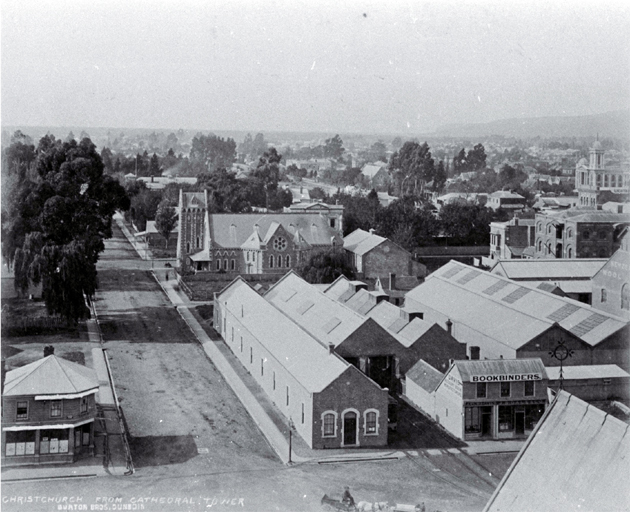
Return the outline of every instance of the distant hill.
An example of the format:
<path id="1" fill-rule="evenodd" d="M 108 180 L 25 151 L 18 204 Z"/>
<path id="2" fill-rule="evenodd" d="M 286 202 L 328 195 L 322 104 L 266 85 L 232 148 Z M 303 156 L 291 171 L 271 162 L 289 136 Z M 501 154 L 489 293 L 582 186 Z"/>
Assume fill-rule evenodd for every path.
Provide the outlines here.
<path id="1" fill-rule="evenodd" d="M 477 137 L 497 135 L 508 137 L 527 138 L 539 136 L 545 138 L 578 137 L 594 137 L 598 134 L 603 137 L 630 139 L 630 109 L 599 114 L 580 116 L 524 118 L 507 119 L 477 124 L 453 124 L 444 126 L 435 131 L 433 135 L 453 137 Z"/>

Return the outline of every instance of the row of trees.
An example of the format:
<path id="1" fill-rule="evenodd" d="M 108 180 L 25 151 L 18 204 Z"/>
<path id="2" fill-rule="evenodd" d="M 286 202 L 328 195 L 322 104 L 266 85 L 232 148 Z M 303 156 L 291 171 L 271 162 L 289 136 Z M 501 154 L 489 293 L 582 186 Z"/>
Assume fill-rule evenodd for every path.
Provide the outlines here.
<path id="1" fill-rule="evenodd" d="M 72 322 L 89 317 L 89 304 L 97 286 L 96 262 L 104 248 L 104 239 L 111 237 L 112 216 L 116 210 L 129 208 L 129 199 L 124 189 L 116 180 L 105 174 L 102 159 L 88 137 L 78 142 L 73 139 L 63 141 L 51 135 L 43 137 L 36 148 L 17 131 L 10 146 L 3 154 L 2 177 L 3 200 L 2 205 L 2 256 L 14 269 L 16 287 L 26 293 L 30 284 L 42 284 L 43 296 L 49 314 L 58 315 Z"/>

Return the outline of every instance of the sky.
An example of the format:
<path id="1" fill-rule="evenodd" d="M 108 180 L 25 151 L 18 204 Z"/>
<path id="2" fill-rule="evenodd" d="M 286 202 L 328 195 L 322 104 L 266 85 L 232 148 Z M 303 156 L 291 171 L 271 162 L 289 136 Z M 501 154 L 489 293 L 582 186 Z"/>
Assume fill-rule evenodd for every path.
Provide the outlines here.
<path id="1" fill-rule="evenodd" d="M 594 114 L 630 108 L 630 1 L 461 1 L 251 0 L 162 1 L 1 0 L 1 125 L 274 131 L 314 131 L 348 133 L 425 133 L 447 124 L 485 122 L 508 118 Z"/>

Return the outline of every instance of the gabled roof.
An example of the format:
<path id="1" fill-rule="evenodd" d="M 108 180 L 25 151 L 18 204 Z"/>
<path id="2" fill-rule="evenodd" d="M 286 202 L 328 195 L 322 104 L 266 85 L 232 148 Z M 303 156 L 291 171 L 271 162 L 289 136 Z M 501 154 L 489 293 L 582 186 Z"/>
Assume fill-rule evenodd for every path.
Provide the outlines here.
<path id="1" fill-rule="evenodd" d="M 541 419 L 487 503 L 483 512 L 525 511 L 618 511 L 630 509 L 630 495 L 627 491 L 630 471 L 630 435 L 628 425 L 606 413 L 568 393 L 560 391 Z"/>
<path id="2" fill-rule="evenodd" d="M 521 199 L 525 199 L 524 197 L 519 194 L 508 191 L 495 191 L 489 195 L 489 197 L 494 198 L 508 198 Z"/>
<path id="3" fill-rule="evenodd" d="M 345 237 L 344 238 L 344 249 L 359 255 L 363 255 L 373 249 L 387 240 L 386 238 L 368 232 L 361 229 L 357 229 Z"/>
<path id="4" fill-rule="evenodd" d="M 341 241 L 339 233 L 328 225 L 328 220 L 318 213 L 290 213 L 268 214 L 253 213 L 249 214 L 210 214 L 210 237 L 214 248 L 240 248 L 245 242 L 249 242 L 257 224 L 260 236 L 268 240 L 276 224 L 281 225 L 288 234 L 295 235 L 296 229 L 305 241 L 312 246 L 331 246 L 333 237 Z"/>
<path id="5" fill-rule="evenodd" d="M 484 360 L 460 360 L 453 363 L 457 368 L 463 382 L 470 382 L 473 375 L 489 375 L 526 374 L 541 373 L 544 380 L 548 377 L 541 359 L 537 358 L 531 359 L 506 359 Z"/>
<path id="6" fill-rule="evenodd" d="M 421 359 L 405 374 L 405 381 L 412 381 L 429 393 L 432 393 L 437 387 L 444 376 L 442 373 L 434 368 L 422 359 Z"/>
<path id="7" fill-rule="evenodd" d="M 500 273 L 507 278 L 515 280 L 556 280 L 591 279 L 605 264 L 609 260 L 602 258 L 595 259 L 585 258 L 577 258 L 575 259 L 536 259 L 530 260 L 524 259 L 518 260 L 501 260 L 492 268 L 491 273 L 496 274 Z"/>
<path id="8" fill-rule="evenodd" d="M 24 366 L 7 372 L 5 381 L 4 396 L 53 395 L 71 395 L 83 393 L 91 390 L 98 391 L 98 379 L 95 371 L 89 368 L 53 355 L 50 355 Z"/>
<path id="9" fill-rule="evenodd" d="M 182 194 L 183 201 L 182 208 L 200 208 L 204 209 L 207 208 L 206 200 L 204 192 L 186 192 Z"/>
<path id="10" fill-rule="evenodd" d="M 292 211 L 298 211 L 313 210 L 318 211 L 322 210 L 339 211 L 339 210 L 343 211 L 344 208 L 343 205 L 333 205 L 320 202 L 316 202 L 308 203 L 299 203 L 293 204 L 288 208 Z"/>
<path id="11" fill-rule="evenodd" d="M 589 345 L 594 346 L 629 324 L 625 320 L 602 311 L 596 310 L 585 304 L 549 293 L 452 260 L 447 264 L 427 277 L 425 282 L 407 293 L 405 298 L 448 316 L 455 323 L 461 323 L 503 344 L 516 350 L 557 323 Z"/>
<path id="12" fill-rule="evenodd" d="M 256 338 L 274 358 L 277 363 L 286 369 L 308 392 L 320 392 L 328 386 L 348 368 L 349 364 L 334 354 L 330 354 L 328 349 L 252 289 L 242 278 L 238 277 L 216 297 L 217 302 L 237 317 L 244 328 L 256 334 Z"/>
<path id="13" fill-rule="evenodd" d="M 344 341 L 364 323 L 366 319 L 346 306 L 328 297 L 322 292 L 305 281 L 294 272 L 290 271 L 265 293 L 264 298 L 307 332 L 322 343 L 322 347 L 332 342 L 336 347 Z"/>

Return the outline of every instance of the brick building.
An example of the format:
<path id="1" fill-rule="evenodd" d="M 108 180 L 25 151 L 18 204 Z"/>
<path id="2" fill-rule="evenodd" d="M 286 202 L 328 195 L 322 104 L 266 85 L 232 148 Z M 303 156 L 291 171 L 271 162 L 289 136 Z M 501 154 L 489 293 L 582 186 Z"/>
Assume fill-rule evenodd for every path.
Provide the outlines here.
<path id="1" fill-rule="evenodd" d="M 608 258 L 620 247 L 620 237 L 630 223 L 630 213 L 612 213 L 600 210 L 578 209 L 565 210 L 567 211 L 540 213 L 536 214 L 535 258 Z"/>
<path id="2" fill-rule="evenodd" d="M 452 322 L 452 334 L 457 340 L 467 344 L 469 357 L 473 359 L 501 359 L 541 358 L 545 366 L 556 366 L 560 363 L 549 354 L 562 341 L 574 354 L 563 363 L 568 365 L 616 364 L 627 371 L 630 366 L 630 325 L 621 318 L 578 302 L 456 262 L 452 261 L 427 277 L 426 281 L 406 294 L 405 306 L 424 313 L 424 320 L 445 326 L 448 321 Z"/>
<path id="3" fill-rule="evenodd" d="M 239 274 L 282 274 L 296 267 L 308 257 L 313 250 L 344 245 L 341 232 L 342 222 L 342 210 L 320 208 L 293 213 L 212 214 L 208 212 L 208 192 L 185 193 L 180 190 L 179 211 L 180 224 L 177 255 L 181 267 L 199 271 Z"/>
<path id="4" fill-rule="evenodd" d="M 249 286 L 242 278 L 238 277 L 214 299 L 214 324 L 230 349 L 286 418 L 292 420 L 297 432 L 311 448 L 377 447 L 387 445 L 388 419 L 388 393 L 337 353 L 334 347 L 322 343 Z M 294 300 L 303 303 L 300 297 L 283 290 L 282 300 Z M 320 322 L 334 330 L 339 324 L 332 324 L 332 318 L 325 322 Z"/>
<path id="5" fill-rule="evenodd" d="M 629 249 L 630 237 L 626 231 L 621 239 L 621 247 L 615 253 L 595 275 L 592 280 L 592 303 L 593 307 L 611 314 L 616 315 L 630 321 L 630 253 Z"/>
<path id="6" fill-rule="evenodd" d="M 2 397 L 2 466 L 72 462 L 81 456 L 92 455 L 94 450 L 94 424 L 96 413 L 95 396 L 99 388 L 97 376 L 93 370 L 53 355 L 48 355 L 42 359 L 7 372 Z"/>
<path id="7" fill-rule="evenodd" d="M 417 276 L 424 277 L 426 273 L 426 267 L 412 259 L 412 254 L 388 239 L 375 234 L 372 229 L 368 232 L 358 228 L 343 239 L 343 246 L 348 258 L 348 262 L 353 268 L 359 278 L 384 278 L 393 273 L 399 276 Z"/>
<path id="8" fill-rule="evenodd" d="M 491 222 L 490 227 L 490 251 L 489 262 L 484 261 L 484 264 L 490 264 L 495 261 L 499 260 L 514 259 L 519 259 L 523 257 L 523 252 L 526 248 L 534 245 L 535 241 L 535 219 L 521 218 L 515 216 L 513 219 L 505 222 Z"/>

